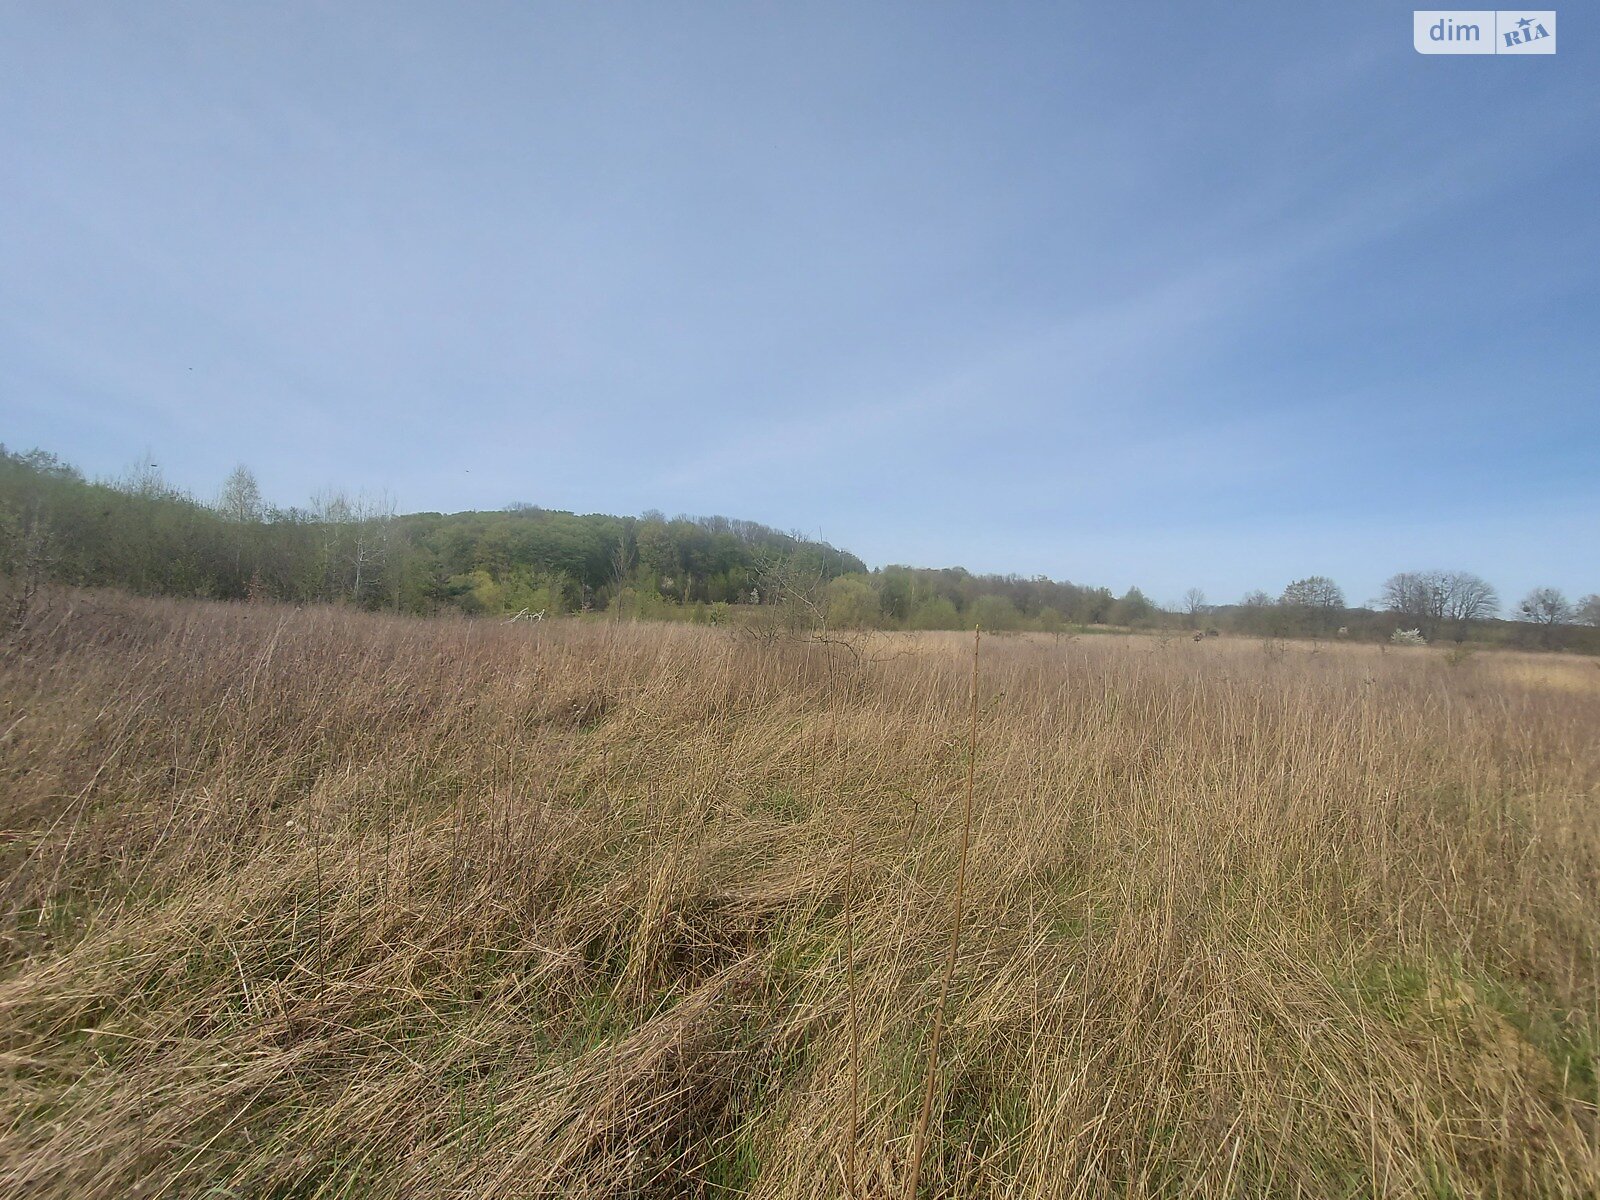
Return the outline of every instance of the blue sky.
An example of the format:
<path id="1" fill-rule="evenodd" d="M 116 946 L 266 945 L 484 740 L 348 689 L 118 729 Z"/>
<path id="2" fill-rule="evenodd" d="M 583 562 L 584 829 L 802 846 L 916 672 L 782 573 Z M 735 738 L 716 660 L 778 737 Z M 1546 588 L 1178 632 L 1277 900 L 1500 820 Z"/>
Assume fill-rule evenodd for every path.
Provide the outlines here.
<path id="1" fill-rule="evenodd" d="M 1555 57 L 1417 56 L 1409 9 L 1392 4 L 665 4 L 0 4 L 0 441 L 54 449 L 93 474 L 118 474 L 148 450 L 175 482 L 207 497 L 239 461 L 283 504 L 330 484 L 388 490 L 403 509 L 495 508 L 517 499 L 576 511 L 726 513 L 826 537 L 868 560 L 1054 576 L 1172 599 L 1196 585 L 1219 603 L 1311 573 L 1331 574 L 1360 603 L 1394 570 L 1443 566 L 1479 571 L 1511 600 L 1536 583 L 1600 591 L 1600 21 L 1592 5 L 1563 9 Z"/>

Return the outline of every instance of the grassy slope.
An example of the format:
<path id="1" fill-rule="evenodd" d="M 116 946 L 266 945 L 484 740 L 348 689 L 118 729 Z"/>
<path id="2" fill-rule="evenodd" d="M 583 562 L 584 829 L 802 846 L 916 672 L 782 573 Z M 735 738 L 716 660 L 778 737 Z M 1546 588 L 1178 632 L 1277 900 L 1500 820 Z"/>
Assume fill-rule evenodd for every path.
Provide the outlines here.
<path id="1" fill-rule="evenodd" d="M 37 623 L 0 656 L 0 1068 L 0 1194 L 38 1196 L 841 1196 L 852 1159 L 860 1197 L 902 1193 L 945 946 L 965 777 L 968 637 L 884 636 L 861 661 L 839 647 L 758 646 L 727 630 L 566 622 L 533 627 L 95 597 Z M 1439 652 L 1106 638 L 985 640 L 968 912 L 944 1036 L 923 1190 L 938 1195 L 1582 1196 L 1595 1190 L 1600 893 L 1600 672 L 1585 661 L 1493 655 L 1452 664 Z M 853 1104 L 844 908 L 850 876 L 861 1073 Z"/>

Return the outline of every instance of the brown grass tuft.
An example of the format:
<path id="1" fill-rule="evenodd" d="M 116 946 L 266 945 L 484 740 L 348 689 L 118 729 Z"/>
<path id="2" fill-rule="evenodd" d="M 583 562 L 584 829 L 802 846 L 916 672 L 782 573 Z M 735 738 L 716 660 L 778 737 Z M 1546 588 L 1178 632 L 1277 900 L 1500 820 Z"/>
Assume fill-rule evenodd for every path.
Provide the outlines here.
<path id="1" fill-rule="evenodd" d="M 978 694 L 960 635 L 884 635 L 883 654 L 738 639 L 725 630 L 571 621 L 522 626 L 85 596 L 0 651 L 0 1196 L 891 1196 L 911 1185 L 922 1097 L 929 1096 L 921 1191 L 938 1196 L 1585 1196 L 1600 1188 L 1600 671 L 1553 656 L 1443 654 L 1114 637 L 987 640 Z M 938 1062 L 924 1052 L 941 1011 Z"/>

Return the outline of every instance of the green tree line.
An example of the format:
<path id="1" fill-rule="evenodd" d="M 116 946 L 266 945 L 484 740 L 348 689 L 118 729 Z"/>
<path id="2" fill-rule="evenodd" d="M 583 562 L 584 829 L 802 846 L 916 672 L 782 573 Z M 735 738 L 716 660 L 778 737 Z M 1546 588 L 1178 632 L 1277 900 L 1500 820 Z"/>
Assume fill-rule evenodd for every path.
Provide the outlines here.
<path id="1" fill-rule="evenodd" d="M 304 506 L 268 505 L 248 469 L 236 468 L 209 502 L 170 485 L 154 462 L 141 462 L 118 480 L 93 480 L 47 451 L 11 452 L 0 445 L 0 549 L 14 566 L 29 545 L 51 579 L 76 586 L 117 587 L 139 593 L 347 604 L 417 613 L 456 609 L 471 613 L 617 611 L 627 615 L 668 617 L 777 600 L 776 563 L 784 579 L 811 579 L 831 623 L 865 628 L 956 629 L 978 622 L 993 630 L 1060 630 L 1071 624 L 1136 624 L 1154 619 L 1158 608 L 1135 588 L 1118 598 L 1108 590 L 1045 579 L 893 566 L 871 573 L 856 555 L 753 522 L 722 517 L 580 515 L 518 503 L 497 511 L 398 513 L 386 498 L 335 491 L 320 492 Z"/>
<path id="2" fill-rule="evenodd" d="M 416 613 L 455 609 L 476 613 L 633 609 L 646 616 L 665 607 L 749 603 L 762 599 L 762 565 L 782 558 L 830 578 L 867 569 L 858 558 L 834 547 L 750 522 L 722 518 L 580 515 L 519 504 L 502 511 L 398 514 L 386 497 L 335 491 L 320 492 L 303 508 L 267 505 L 248 469 L 235 469 L 212 502 L 200 500 L 167 483 L 156 463 L 141 463 L 120 479 L 95 481 L 46 451 L 12 452 L 0 445 L 0 568 L 14 574 L 25 560 L 55 581 L 77 586 L 122 588 L 136 593 L 303 602 L 336 602 Z"/>
<path id="3" fill-rule="evenodd" d="M 1600 651 L 1600 597 L 1569 602 L 1552 588 L 1538 588 L 1512 610 L 1517 621 L 1499 620 L 1500 601 L 1492 585 L 1465 571 L 1414 571 L 1393 575 L 1372 607 L 1350 607 L 1335 581 L 1319 574 L 1291 582 L 1276 596 L 1254 591 L 1237 605 L 1209 606 L 1197 588 L 1168 612 L 1134 586 L 1118 597 L 1108 589 L 1043 578 L 894 565 L 871 571 L 856 556 L 820 541 L 725 517 L 582 515 L 518 503 L 496 511 L 398 514 L 388 498 L 328 489 L 301 506 L 271 506 L 246 467 L 234 469 L 213 500 L 199 500 L 169 483 L 155 462 L 142 461 L 117 480 L 91 480 L 49 451 L 12 452 L 0 445 L 0 575 L 47 578 L 74 586 L 115 587 L 144 594 L 335 603 L 421 614 L 450 611 L 484 614 L 611 612 L 624 616 L 716 621 L 744 606 L 788 603 L 803 611 L 807 624 L 856 629 L 1034 631 L 1052 633 L 1103 626 L 1231 632 L 1256 636 L 1388 639 L 1396 628 L 1417 628 L 1426 636 Z"/>

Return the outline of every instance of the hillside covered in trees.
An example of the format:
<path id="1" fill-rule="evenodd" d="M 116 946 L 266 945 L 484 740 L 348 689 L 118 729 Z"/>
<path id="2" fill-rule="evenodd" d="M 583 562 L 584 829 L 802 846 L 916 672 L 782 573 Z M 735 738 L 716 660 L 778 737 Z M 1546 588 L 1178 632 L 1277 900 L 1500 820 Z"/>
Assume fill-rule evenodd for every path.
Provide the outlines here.
<path id="1" fill-rule="evenodd" d="M 236 468 L 212 501 L 199 500 L 168 483 L 154 463 L 139 464 L 120 480 L 93 480 L 46 451 L 10 452 L 0 445 L 0 573 L 13 580 L 49 580 L 73 586 L 118 588 L 141 594 L 330 603 L 419 614 L 456 610 L 481 615 L 590 613 L 717 622 L 780 601 L 799 605 L 811 623 L 843 628 L 1036 630 L 1047 633 L 1102 625 L 1228 631 L 1266 637 L 1388 638 L 1397 629 L 1418 628 L 1427 639 L 1476 640 L 1600 652 L 1600 599 L 1590 595 L 1574 605 L 1552 589 L 1538 588 L 1513 609 L 1516 621 L 1499 620 L 1500 599 L 1487 582 L 1467 572 L 1417 571 L 1393 575 L 1376 607 L 1350 607 L 1336 582 L 1318 575 L 1291 582 L 1276 596 L 1256 590 L 1235 605 L 1214 606 L 1195 589 L 1171 610 L 1161 608 L 1136 587 L 1124 592 L 1043 578 L 891 565 L 872 570 L 847 550 L 755 523 L 724 517 L 582 515 L 518 503 L 496 511 L 398 514 L 386 500 L 336 491 L 319 493 L 303 508 L 267 504 L 248 469 Z"/>
<path id="2" fill-rule="evenodd" d="M 452 607 L 475 613 L 582 610 L 744 603 L 759 599 L 763 568 L 781 559 L 827 578 L 867 571 L 860 559 L 830 546 L 749 522 L 721 518 L 584 516 L 523 505 L 488 512 L 396 514 L 388 502 L 340 492 L 319 493 L 305 508 L 267 505 L 248 470 L 235 470 L 213 503 L 201 502 L 168 484 L 154 465 L 144 464 L 119 481 L 93 481 L 47 452 L 9 453 L 0 448 L 0 522 L 13 572 L 30 564 L 56 580 L 78 586 L 115 586 L 139 593 L 346 603 L 422 614 Z"/>
<path id="3" fill-rule="evenodd" d="M 929 570 L 895 566 L 874 572 L 848 551 L 752 522 L 722 517 L 578 515 L 519 503 L 499 511 L 397 514 L 387 502 L 340 492 L 318 493 L 305 508 L 266 504 L 248 470 L 235 469 L 212 502 L 201 501 L 170 485 L 153 464 L 143 464 L 116 481 L 92 481 L 50 452 L 0 450 L 0 529 L 11 574 L 32 569 L 71 586 L 113 586 L 139 593 L 342 603 L 422 614 L 452 608 L 474 613 L 618 611 L 628 615 L 712 617 L 722 608 L 771 602 L 779 588 L 809 587 L 839 624 L 912 628 L 955 628 L 975 618 L 998 630 L 1032 620 L 1046 627 L 1149 619 L 1157 608 L 1135 589 L 1119 600 L 1106 590 L 1041 579 L 976 576 L 958 568 Z"/>

